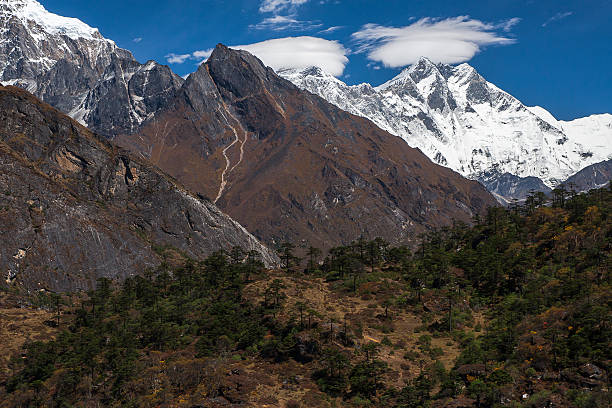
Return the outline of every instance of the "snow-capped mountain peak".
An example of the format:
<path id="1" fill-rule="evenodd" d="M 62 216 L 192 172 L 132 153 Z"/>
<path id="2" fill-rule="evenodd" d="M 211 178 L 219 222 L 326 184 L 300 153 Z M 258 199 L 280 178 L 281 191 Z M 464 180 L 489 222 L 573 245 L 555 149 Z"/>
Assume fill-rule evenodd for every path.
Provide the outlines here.
<path id="1" fill-rule="evenodd" d="M 422 82 L 426 81 L 430 83 L 443 79 L 442 75 L 437 66 L 429 59 L 425 57 L 421 57 L 416 63 L 404 69 L 396 76 L 390 80 L 375 88 L 377 91 L 382 92 L 389 88 L 415 85 Z"/>
<path id="2" fill-rule="evenodd" d="M 129 51 L 117 47 L 114 42 L 103 37 L 98 30 L 77 19 L 60 16 L 48 11 L 36 0 L 0 0 L 0 84 L 22 87 L 91 128 L 109 136 L 132 130 L 150 117 L 182 84 L 183 80 L 171 72 L 169 68 L 151 61 L 144 65 L 137 62 Z"/>
<path id="3" fill-rule="evenodd" d="M 49 12 L 38 2 L 34 0 L 0 0 L 0 19 L 15 18 L 22 21 L 25 27 L 29 27 L 31 35 L 41 38 L 44 33 L 52 35 L 65 35 L 73 39 L 82 38 L 92 40 L 101 40 L 111 42 L 111 41 L 103 38 L 97 29 L 91 27 L 78 19 L 65 17 Z"/>
<path id="4" fill-rule="evenodd" d="M 69 63 L 88 66 L 98 73 L 103 71 L 110 60 L 110 54 L 118 52 L 127 57 L 131 57 L 131 53 L 118 48 L 113 41 L 105 39 L 97 30 L 77 19 L 59 16 L 46 10 L 40 3 L 34 0 L 0 0 L 0 81 L 25 87 L 32 92 L 37 92 L 40 82 L 37 78 L 52 69 L 58 61 L 64 60 Z"/>
<path id="5" fill-rule="evenodd" d="M 370 119 L 380 127 L 404 139 L 412 146 L 418 148 L 439 164 L 449 167 L 470 178 L 489 181 L 495 175 L 510 174 L 521 178 L 534 177 L 542 179 L 547 186 L 552 187 L 588 165 L 605 160 L 612 154 L 612 121 L 603 116 L 581 123 L 582 119 L 565 123 L 554 120 L 537 109 L 529 109 L 516 98 L 489 82 L 467 63 L 454 66 L 434 63 L 426 58 L 421 58 L 416 63 L 400 72 L 395 78 L 375 88 L 367 84 L 349 86 L 339 80 L 317 70 L 317 76 L 309 75 L 309 70 L 302 70 L 299 74 L 284 72 L 279 73 L 302 88 L 317 94 L 347 111 Z"/>

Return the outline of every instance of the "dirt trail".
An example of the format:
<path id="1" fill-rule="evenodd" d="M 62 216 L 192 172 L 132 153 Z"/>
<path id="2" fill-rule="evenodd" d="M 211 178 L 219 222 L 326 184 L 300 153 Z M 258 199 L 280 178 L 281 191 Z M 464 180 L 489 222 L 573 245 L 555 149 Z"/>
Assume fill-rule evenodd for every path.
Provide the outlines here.
<path id="1" fill-rule="evenodd" d="M 247 140 L 247 132 L 243 129 L 236 117 L 226 108 L 227 112 L 239 127 L 244 135 L 244 139 L 241 140 L 235 127 L 231 125 L 224 113 L 221 113 L 227 124 L 234 134 L 235 138 L 233 142 L 224 148 L 222 153 L 226 161 L 226 165 L 221 175 L 221 180 L 218 193 L 213 203 L 216 204 L 223 194 L 227 185 L 226 177 L 237 167 L 242 163 L 244 155 L 244 146 Z M 240 156 L 238 162 L 230 169 L 231 161 L 226 153 L 238 142 L 240 142 Z"/>

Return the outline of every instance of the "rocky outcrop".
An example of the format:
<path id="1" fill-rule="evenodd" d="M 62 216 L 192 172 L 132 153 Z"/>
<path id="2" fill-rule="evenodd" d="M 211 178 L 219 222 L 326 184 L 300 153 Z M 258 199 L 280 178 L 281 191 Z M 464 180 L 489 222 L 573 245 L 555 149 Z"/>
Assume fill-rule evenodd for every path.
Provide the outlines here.
<path id="1" fill-rule="evenodd" d="M 143 122 L 153 116 L 155 112 L 167 106 L 183 83 L 183 79 L 172 72 L 169 67 L 161 65 L 153 61 L 149 61 L 145 64 L 141 64 L 133 59 L 114 56 L 102 76 L 88 91 L 83 101 L 69 112 L 71 116 L 99 134 L 111 138 L 118 134 L 135 132 Z"/>
<path id="2" fill-rule="evenodd" d="M 0 87 L 0 269 L 7 283 L 33 289 L 73 290 L 91 287 L 98 277 L 121 278 L 139 273 L 160 263 L 154 247 L 171 246 L 199 259 L 214 251 L 239 246 L 246 250 L 255 250 L 264 262 L 271 265 L 278 261 L 276 257 L 241 226 L 208 201 L 193 195 L 168 176 L 143 160 L 136 160 L 126 152 L 107 142 L 49 106 L 40 102 L 26 92 L 13 87 Z"/>
<path id="3" fill-rule="evenodd" d="M 573 190 L 581 192 L 604 187 L 610 184 L 612 180 L 612 160 L 607 160 L 587 167 L 566 180 L 562 185 L 567 189 Z"/>
<path id="4" fill-rule="evenodd" d="M 467 180 L 451 170 L 434 164 L 418 150 L 411 148 L 402 140 L 378 128 L 370 121 L 342 111 L 319 97 L 303 91 L 279 76 L 251 54 L 219 45 L 205 64 L 189 77 L 169 106 L 144 123 L 140 133 L 118 137 L 118 142 L 143 155 L 193 189 L 211 198 L 224 210 L 257 236 L 269 243 L 287 240 L 324 247 L 348 243 L 362 235 L 366 237 L 382 237 L 394 243 L 409 243 L 425 229 L 447 225 L 455 219 L 467 221 L 497 202 L 479 183 Z"/>
<path id="5" fill-rule="evenodd" d="M 477 178 L 498 200 L 503 205 L 508 205 L 517 202 L 523 202 L 527 197 L 535 192 L 542 192 L 546 194 L 550 193 L 552 189 L 544 184 L 543 181 L 536 177 L 521 177 L 508 173 L 502 173 L 494 170 L 486 173 L 479 174 Z"/>

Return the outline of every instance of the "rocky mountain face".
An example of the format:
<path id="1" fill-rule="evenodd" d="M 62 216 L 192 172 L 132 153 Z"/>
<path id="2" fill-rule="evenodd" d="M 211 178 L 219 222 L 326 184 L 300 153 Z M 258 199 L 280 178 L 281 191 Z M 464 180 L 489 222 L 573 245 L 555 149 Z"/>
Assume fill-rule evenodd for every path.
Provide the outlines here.
<path id="1" fill-rule="evenodd" d="M 174 74 L 169 67 L 161 65 L 153 61 L 149 61 L 145 64 L 140 64 L 132 58 L 122 58 L 114 56 L 102 76 L 88 92 L 80 104 L 69 111 L 69 115 L 98 133 L 110 138 L 117 135 L 136 131 L 145 120 L 152 117 L 157 111 L 168 105 L 183 82 L 183 79 Z"/>
<path id="2" fill-rule="evenodd" d="M 280 75 L 302 88 L 323 97 L 340 108 L 371 120 L 383 129 L 402 138 L 410 145 L 418 148 L 438 164 L 449 167 L 469 178 L 481 181 L 497 194 L 510 194 L 504 199 L 521 198 L 526 188 L 538 187 L 544 190 L 555 186 L 584 167 L 612 157 L 612 126 L 607 122 L 608 116 L 581 119 L 571 122 L 558 122 L 549 114 L 526 107 L 520 101 L 488 82 L 473 68 L 467 64 L 456 66 L 434 64 L 424 57 L 419 62 L 401 72 L 396 78 L 376 88 L 366 84 L 350 86 L 317 68 L 281 71 Z M 598 129 L 597 138 L 593 138 L 593 128 Z"/>
<path id="3" fill-rule="evenodd" d="M 161 261 L 153 248 L 164 246 L 174 247 L 198 259 L 220 249 L 230 249 L 234 246 L 256 251 L 264 262 L 270 265 L 277 261 L 277 257 L 236 222 L 208 201 L 192 194 L 156 168 L 109 143 L 46 104 L 40 102 L 27 92 L 14 87 L 0 87 L 0 268 L 7 283 L 33 289 L 72 290 L 92 287 L 98 277 L 126 277 L 158 265 Z"/>
<path id="4" fill-rule="evenodd" d="M 15 85 L 26 89 L 53 106 L 68 114 L 91 129 L 108 137 L 121 133 L 133 131 L 171 98 L 184 81 L 167 67 L 150 61 L 143 65 L 137 62 L 129 51 L 120 48 L 112 41 L 104 38 L 97 30 L 76 19 L 63 17 L 48 12 L 36 0 L 0 0 L 0 82 L 4 85 Z"/>
<path id="5" fill-rule="evenodd" d="M 363 235 L 367 237 L 380 236 L 392 242 L 409 242 L 425 229 L 449 224 L 454 219 L 467 221 L 496 201 L 479 183 L 467 180 L 449 169 L 434 164 L 422 153 L 363 118 L 347 113 L 319 97 L 303 91 L 265 66 L 251 54 L 219 45 L 205 64 L 189 77 L 168 107 L 146 122 L 137 134 L 119 136 L 117 141 L 144 156 L 195 190 L 203 193 L 257 236 L 270 243 L 288 240 L 297 243 L 302 241 L 325 247 L 349 242 Z"/>
<path id="6" fill-rule="evenodd" d="M 566 180 L 562 185 L 566 188 L 581 192 L 604 187 L 610 184 L 612 180 L 612 160 L 608 160 L 606 161 L 594 164 L 583 169 Z"/>
<path id="7" fill-rule="evenodd" d="M 517 202 L 523 202 L 527 197 L 535 192 L 551 193 L 552 189 L 543 183 L 541 179 L 532 176 L 526 177 L 521 177 L 508 173 L 499 174 L 501 173 L 494 171 L 494 172 L 481 174 L 479 180 L 498 200 L 502 205 L 508 205 Z"/>

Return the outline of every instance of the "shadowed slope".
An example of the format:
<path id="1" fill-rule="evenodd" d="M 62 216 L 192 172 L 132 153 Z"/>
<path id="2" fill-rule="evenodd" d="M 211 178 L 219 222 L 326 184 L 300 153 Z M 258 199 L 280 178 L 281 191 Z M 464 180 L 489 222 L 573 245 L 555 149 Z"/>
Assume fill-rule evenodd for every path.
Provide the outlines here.
<path id="1" fill-rule="evenodd" d="M 56 290 L 70 290 L 90 287 L 97 277 L 123 277 L 142 272 L 145 267 L 158 265 L 160 261 L 153 246 L 172 246 L 194 257 L 203 257 L 217 250 L 240 246 L 247 250 L 256 250 L 267 264 L 273 264 L 277 258 L 240 226 L 211 203 L 194 196 L 170 178 L 143 160 L 135 160 L 126 152 L 103 140 L 49 106 L 40 102 L 26 92 L 14 87 L 0 87 L 0 269 L 7 274 L 4 278 L 10 284 L 21 283 L 30 288 L 45 287 Z"/>

